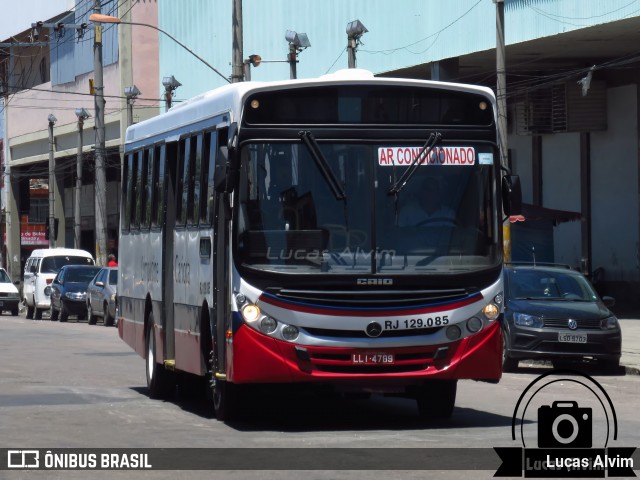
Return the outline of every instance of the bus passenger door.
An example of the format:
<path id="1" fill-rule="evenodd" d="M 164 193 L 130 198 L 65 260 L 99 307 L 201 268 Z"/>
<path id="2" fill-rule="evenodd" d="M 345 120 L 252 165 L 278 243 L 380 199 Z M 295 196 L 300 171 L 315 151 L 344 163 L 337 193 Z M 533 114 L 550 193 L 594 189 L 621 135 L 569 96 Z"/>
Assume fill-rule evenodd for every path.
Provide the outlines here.
<path id="1" fill-rule="evenodd" d="M 178 174 L 177 170 L 178 150 L 178 142 L 166 143 L 166 157 L 165 161 L 166 169 L 166 204 L 165 222 L 163 233 L 163 276 L 162 281 L 163 315 L 164 347 L 164 360 L 175 360 L 174 300 L 174 233 L 176 221 L 177 189 Z"/>

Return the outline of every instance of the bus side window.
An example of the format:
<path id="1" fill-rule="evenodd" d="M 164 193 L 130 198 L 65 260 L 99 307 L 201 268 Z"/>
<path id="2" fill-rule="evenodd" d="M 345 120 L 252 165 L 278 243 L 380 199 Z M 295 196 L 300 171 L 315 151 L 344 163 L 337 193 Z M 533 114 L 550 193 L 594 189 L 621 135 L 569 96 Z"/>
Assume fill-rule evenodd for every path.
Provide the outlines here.
<path id="1" fill-rule="evenodd" d="M 212 224 L 215 193 L 214 177 L 217 146 L 217 131 L 206 132 L 204 139 L 204 148 L 203 159 L 204 159 L 202 171 L 203 185 L 202 189 L 204 194 L 201 197 L 200 219 L 202 224 Z"/>
<path id="2" fill-rule="evenodd" d="M 157 146 L 154 148 L 153 161 L 153 179 L 152 183 L 153 187 L 152 193 L 153 197 L 151 204 L 152 208 L 151 218 L 152 226 L 157 227 L 163 225 L 162 217 L 163 219 L 164 196 L 164 181 L 165 155 L 166 147 L 164 146 Z"/>
<path id="3" fill-rule="evenodd" d="M 176 225 L 184 226 L 186 224 L 187 212 L 187 196 L 188 192 L 187 188 L 188 178 L 188 161 L 187 157 L 189 150 L 188 151 L 189 138 L 180 140 L 179 144 L 178 161 L 178 168 L 177 172 L 178 180 L 178 184 L 176 194 L 178 216 L 177 214 Z"/>
<path id="4" fill-rule="evenodd" d="M 152 205 L 153 177 L 153 161 L 154 151 L 152 147 L 145 149 L 144 154 L 143 181 L 144 184 L 143 189 L 143 196 L 144 200 L 143 207 L 143 213 L 141 223 L 142 228 L 149 229 L 151 223 Z"/>
<path id="5" fill-rule="evenodd" d="M 137 151 L 134 155 L 132 173 L 132 187 L 131 210 L 131 229 L 138 229 L 140 224 L 140 206 L 141 184 L 140 172 L 142 160 L 142 151 Z"/>
<path id="6" fill-rule="evenodd" d="M 199 216 L 200 184 L 200 176 L 202 153 L 201 155 L 202 141 L 202 134 L 191 137 L 190 141 L 189 166 L 188 176 L 189 181 L 188 192 L 188 221 L 189 225 L 198 225 Z"/>
<path id="7" fill-rule="evenodd" d="M 132 186 L 133 159 L 134 153 L 129 153 L 124 164 L 122 195 L 123 214 L 122 219 L 122 231 L 124 232 L 128 231 L 130 227 L 131 217 Z"/>

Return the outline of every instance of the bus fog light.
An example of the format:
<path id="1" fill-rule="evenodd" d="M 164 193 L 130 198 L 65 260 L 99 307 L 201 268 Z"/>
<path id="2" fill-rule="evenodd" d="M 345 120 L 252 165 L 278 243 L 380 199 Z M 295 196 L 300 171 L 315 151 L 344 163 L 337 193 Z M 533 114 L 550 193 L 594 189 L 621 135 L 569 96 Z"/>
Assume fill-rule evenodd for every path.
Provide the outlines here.
<path id="1" fill-rule="evenodd" d="M 475 333 L 481 330 L 483 325 L 481 320 L 477 317 L 473 317 L 467 320 L 467 328 L 470 332 Z"/>
<path id="2" fill-rule="evenodd" d="M 276 330 L 277 326 L 277 322 L 274 318 L 270 317 L 266 317 L 261 320 L 260 327 L 261 331 L 268 334 L 272 333 Z"/>
<path id="3" fill-rule="evenodd" d="M 499 314 L 499 309 L 495 304 L 491 303 L 486 305 L 483 309 L 483 313 L 487 319 L 492 320 L 494 320 L 498 318 Z"/>
<path id="4" fill-rule="evenodd" d="M 260 315 L 260 308 L 256 305 L 252 304 L 248 304 L 243 307 L 241 312 L 243 317 L 245 321 L 250 322 L 256 321 Z"/>
<path id="5" fill-rule="evenodd" d="M 456 340 L 461 337 L 461 329 L 456 325 L 452 325 L 446 328 L 446 335 L 449 340 Z"/>
<path id="6" fill-rule="evenodd" d="M 298 337 L 299 331 L 297 327 L 290 325 L 286 325 L 282 330 L 282 335 L 285 340 L 292 341 L 296 339 Z"/>

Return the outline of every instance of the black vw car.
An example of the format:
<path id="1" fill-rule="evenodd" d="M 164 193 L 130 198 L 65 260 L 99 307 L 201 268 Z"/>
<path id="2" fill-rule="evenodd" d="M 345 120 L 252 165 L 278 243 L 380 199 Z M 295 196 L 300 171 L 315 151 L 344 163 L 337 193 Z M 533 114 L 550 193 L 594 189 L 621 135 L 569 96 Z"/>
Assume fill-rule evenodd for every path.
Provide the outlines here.
<path id="1" fill-rule="evenodd" d="M 508 264 L 504 269 L 505 293 L 505 311 L 503 321 L 503 371 L 516 370 L 520 359 L 543 359 L 555 362 L 570 360 L 595 359 L 607 369 L 616 370 L 619 366 L 621 351 L 621 331 L 616 316 L 608 309 L 616 302 L 610 297 L 600 298 L 590 283 L 581 273 L 562 266 Z"/>
<path id="2" fill-rule="evenodd" d="M 66 321 L 70 315 L 77 315 L 79 319 L 84 319 L 87 313 L 86 302 L 87 289 L 89 284 L 102 267 L 90 265 L 67 265 L 62 267 L 53 280 L 50 293 L 51 303 L 51 321 L 59 320 L 62 322 Z"/>

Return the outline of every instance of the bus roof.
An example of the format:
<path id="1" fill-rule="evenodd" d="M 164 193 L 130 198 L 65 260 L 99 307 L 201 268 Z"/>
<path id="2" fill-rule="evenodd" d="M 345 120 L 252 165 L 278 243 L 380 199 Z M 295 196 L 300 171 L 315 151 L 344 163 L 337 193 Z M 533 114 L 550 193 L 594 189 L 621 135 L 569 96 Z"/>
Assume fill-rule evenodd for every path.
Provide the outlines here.
<path id="1" fill-rule="evenodd" d="M 491 101 L 495 112 L 495 96 L 492 90 L 487 87 L 465 84 L 435 81 L 384 77 L 374 77 L 372 72 L 362 69 L 344 69 L 317 78 L 275 81 L 267 82 L 241 82 L 225 85 L 194 97 L 173 107 L 167 112 L 131 126 L 127 128 L 125 140 L 126 145 L 132 143 L 200 121 L 223 114 L 229 114 L 228 123 L 238 120 L 245 97 L 255 92 L 269 90 L 309 86 L 359 84 L 422 86 L 486 95 Z"/>

